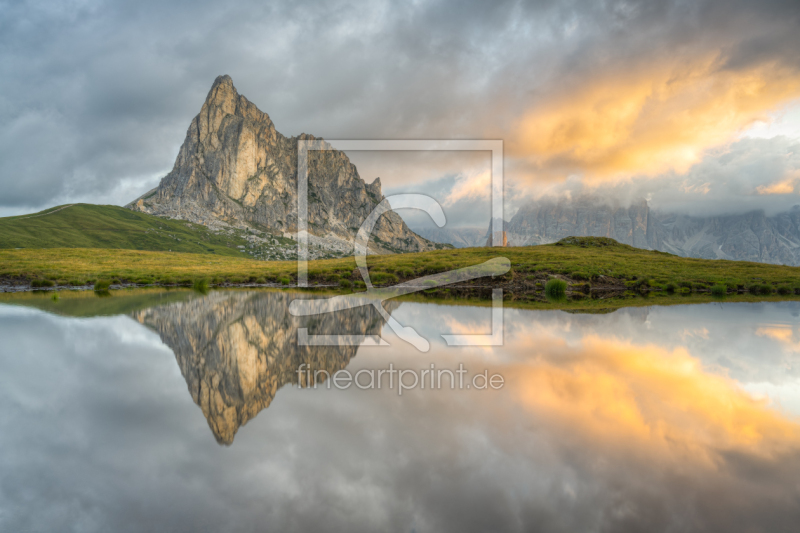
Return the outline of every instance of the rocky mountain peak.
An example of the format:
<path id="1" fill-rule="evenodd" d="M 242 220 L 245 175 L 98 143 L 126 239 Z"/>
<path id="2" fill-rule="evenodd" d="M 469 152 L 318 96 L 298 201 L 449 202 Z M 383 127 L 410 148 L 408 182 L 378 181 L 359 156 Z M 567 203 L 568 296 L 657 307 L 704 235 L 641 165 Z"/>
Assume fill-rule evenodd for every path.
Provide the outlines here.
<path id="1" fill-rule="evenodd" d="M 235 104 L 239 97 L 239 95 L 233 83 L 232 78 L 228 75 L 221 75 L 216 78 L 206 98 L 205 105 L 213 105 L 221 107 L 227 102 Z M 233 114 L 235 108 L 231 108 L 229 113 Z"/>
<path id="2" fill-rule="evenodd" d="M 216 78 L 199 113 L 192 121 L 172 170 L 153 191 L 131 203 L 128 207 L 155 215 L 183 219 L 213 227 L 220 225 L 254 229 L 280 235 L 292 234 L 297 232 L 297 140 L 322 140 L 307 133 L 289 139 L 277 131 L 270 117 L 237 91 L 230 76 L 224 75 Z M 383 199 L 379 178 L 367 185 L 345 153 L 335 150 L 315 150 L 309 152 L 308 224 L 310 233 L 324 246 L 328 243 L 340 250 L 351 248 L 357 230 L 372 210 Z M 377 252 L 422 251 L 435 248 L 435 244 L 420 237 L 410 230 L 398 215 L 390 212 L 382 216 L 375 228 L 372 249 Z"/>
<path id="3" fill-rule="evenodd" d="M 372 193 L 375 197 L 383 198 L 381 187 L 381 182 L 379 177 L 376 177 L 371 184 L 367 185 L 367 190 Z"/>

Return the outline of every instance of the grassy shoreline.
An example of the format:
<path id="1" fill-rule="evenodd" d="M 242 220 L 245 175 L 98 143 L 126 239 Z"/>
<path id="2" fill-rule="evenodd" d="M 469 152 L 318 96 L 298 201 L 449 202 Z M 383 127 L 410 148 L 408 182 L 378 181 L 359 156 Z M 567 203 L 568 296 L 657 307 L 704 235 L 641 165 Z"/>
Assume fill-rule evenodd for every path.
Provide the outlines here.
<path id="1" fill-rule="evenodd" d="M 78 317 L 109 316 L 127 314 L 150 307 L 202 297 L 200 293 L 189 288 L 133 288 L 118 290 L 102 296 L 90 291 L 68 291 L 59 293 L 59 298 L 53 299 L 50 293 L 39 291 L 0 293 L 0 305 L 15 305 L 33 308 L 61 316 Z M 759 304 L 769 302 L 800 301 L 800 296 L 760 296 L 748 294 L 732 294 L 722 299 L 708 294 L 695 294 L 680 295 L 661 293 L 644 294 L 630 293 L 606 298 L 587 298 L 575 299 L 569 298 L 559 301 L 506 300 L 503 307 L 527 310 L 557 310 L 571 313 L 588 314 L 607 314 L 624 308 L 706 304 L 713 303 L 744 303 Z M 487 299 L 465 297 L 444 297 L 431 293 L 417 293 L 394 298 L 392 301 L 455 306 L 491 307 L 492 303 Z M 295 294 L 299 297 L 336 295 L 340 291 L 259 288 L 258 291 L 280 291 L 286 293 Z M 233 288 L 224 290 L 249 290 Z"/>
<path id="2" fill-rule="evenodd" d="M 683 258 L 661 252 L 638 249 L 603 238 L 567 238 L 557 244 L 527 247 L 454 249 L 412 254 L 378 255 L 368 257 L 370 277 L 375 286 L 386 286 L 481 263 L 493 258 L 507 257 L 512 270 L 503 276 L 475 280 L 431 291 L 442 297 L 489 297 L 492 288 L 503 288 L 511 299 L 543 301 L 545 286 L 556 280 L 565 284 L 566 294 L 575 299 L 605 294 L 644 293 L 751 293 L 766 296 L 776 292 L 783 296 L 800 295 L 800 268 L 756 263 Z M 152 251 L 74 248 L 0 250 L 0 291 L 56 287 L 88 288 L 96 284 L 111 284 L 112 288 L 138 286 L 194 286 L 229 287 L 250 285 L 290 287 L 295 285 L 297 264 L 293 261 L 263 261 L 219 255 Z M 308 278 L 311 285 L 346 291 L 365 287 L 352 258 L 309 261 Z"/>

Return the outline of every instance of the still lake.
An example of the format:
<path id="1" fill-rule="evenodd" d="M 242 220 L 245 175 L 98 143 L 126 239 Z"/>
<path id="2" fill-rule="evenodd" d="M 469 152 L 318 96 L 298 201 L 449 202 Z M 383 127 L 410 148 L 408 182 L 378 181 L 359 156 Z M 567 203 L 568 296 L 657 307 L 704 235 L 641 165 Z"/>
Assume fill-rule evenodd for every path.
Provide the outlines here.
<path id="1" fill-rule="evenodd" d="M 413 532 L 519 531 L 797 531 L 800 520 L 800 302 L 725 303 L 627 308 L 604 314 L 504 309 L 503 346 L 448 347 L 441 334 L 488 334 L 492 329 L 492 308 L 402 302 L 385 306 L 392 317 L 431 342 L 426 353 L 399 339 L 374 308 L 365 307 L 299 320 L 288 313 L 289 302 L 301 295 L 277 291 L 165 291 L 128 296 L 65 298 L 57 302 L 36 294 L 0 302 L 0 531 L 187 531 L 390 531 Z M 298 326 L 313 335 L 381 335 L 388 347 L 367 339 L 359 346 L 298 346 Z M 379 370 L 406 369 L 406 389 L 370 383 Z M 338 387 L 323 376 L 344 370 L 360 379 L 358 386 Z M 445 379 L 412 387 L 412 374 L 433 368 Z M 502 376 L 502 386 L 489 387 L 474 375 Z M 465 369 L 465 387 L 448 379 L 459 368 Z M 300 365 L 321 372 L 315 388 Z"/>

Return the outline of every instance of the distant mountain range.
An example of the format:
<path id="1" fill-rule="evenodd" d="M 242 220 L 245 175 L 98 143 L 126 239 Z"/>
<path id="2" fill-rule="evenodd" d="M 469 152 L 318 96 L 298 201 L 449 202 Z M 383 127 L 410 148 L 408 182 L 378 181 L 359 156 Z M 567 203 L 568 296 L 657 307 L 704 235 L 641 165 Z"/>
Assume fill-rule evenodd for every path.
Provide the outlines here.
<path id="1" fill-rule="evenodd" d="M 136 211 L 203 224 L 212 228 L 229 227 L 260 231 L 282 236 L 294 236 L 298 230 L 297 189 L 298 140 L 322 140 L 306 134 L 288 138 L 277 131 L 269 116 L 237 92 L 229 76 L 220 76 L 215 81 L 200 112 L 192 121 L 171 172 L 165 176 L 157 187 L 127 206 Z M 352 242 L 359 227 L 383 197 L 379 178 L 368 184 L 360 177 L 356 168 L 344 153 L 336 150 L 310 150 L 308 162 L 308 229 L 313 243 L 343 252 L 352 252 Z M 390 212 L 380 218 L 371 236 L 371 247 L 378 252 L 413 252 L 430 250 L 442 247 L 413 233 L 398 214 Z"/>
<path id="2" fill-rule="evenodd" d="M 700 217 L 653 211 L 643 198 L 626 206 L 593 196 L 582 196 L 572 199 L 544 199 L 524 206 L 505 225 L 510 246 L 520 246 L 552 243 L 569 236 L 594 236 L 611 237 L 619 242 L 642 248 L 669 252 L 682 257 L 739 260 L 796 266 L 800 265 L 800 206 L 796 206 L 791 211 L 770 216 L 758 211 L 735 215 Z"/>
<path id="3" fill-rule="evenodd" d="M 435 242 L 451 244 L 457 248 L 476 247 L 485 246 L 487 239 L 487 231 L 479 228 L 452 228 L 454 229 L 431 227 L 412 227 L 414 232 L 427 239 Z"/>

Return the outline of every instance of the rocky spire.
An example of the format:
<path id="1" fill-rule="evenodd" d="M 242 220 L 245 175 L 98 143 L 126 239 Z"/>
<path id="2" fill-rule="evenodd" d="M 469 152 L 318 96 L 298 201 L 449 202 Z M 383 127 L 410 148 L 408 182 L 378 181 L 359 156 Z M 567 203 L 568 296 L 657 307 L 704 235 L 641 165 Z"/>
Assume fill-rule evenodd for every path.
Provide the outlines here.
<path id="1" fill-rule="evenodd" d="M 297 232 L 297 139 L 315 139 L 311 134 L 288 138 L 277 132 L 271 118 L 237 91 L 230 76 L 224 75 L 216 78 L 198 115 L 193 119 L 172 171 L 163 179 L 157 188 L 128 206 L 151 214 L 179 218 L 207 225 L 222 224 L 243 228 L 254 227 L 278 234 Z M 368 185 L 359 176 L 356 168 L 344 153 L 334 150 L 309 152 L 309 169 L 308 214 L 310 232 L 320 237 L 350 245 L 357 229 L 383 197 L 379 178 Z M 420 251 L 433 249 L 435 245 L 413 233 L 396 213 L 388 213 L 381 218 L 374 231 L 376 251 Z"/>

